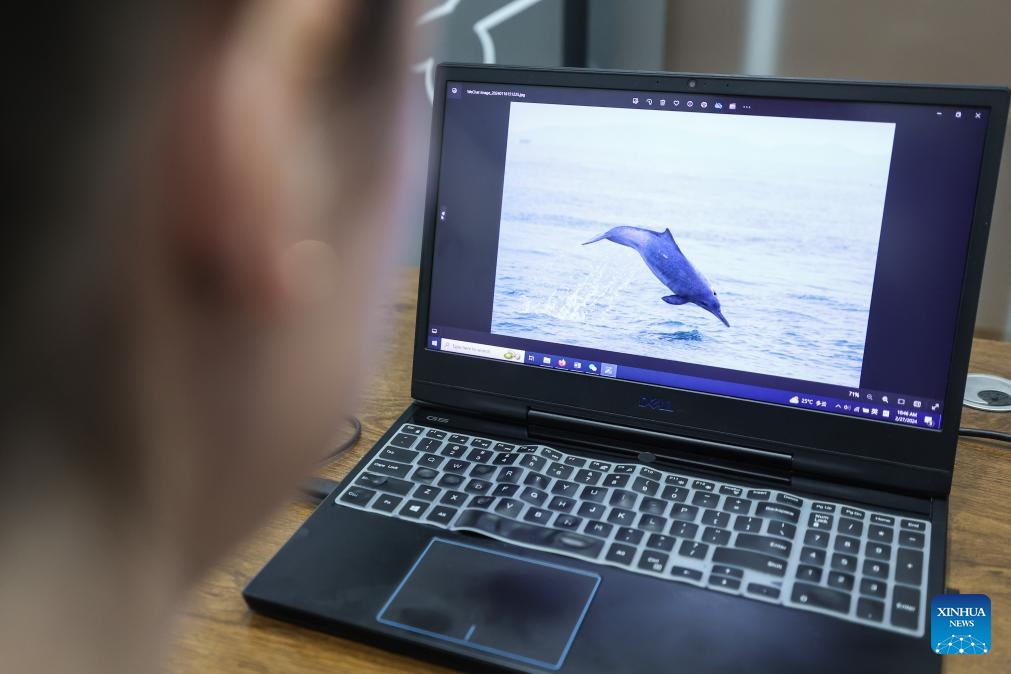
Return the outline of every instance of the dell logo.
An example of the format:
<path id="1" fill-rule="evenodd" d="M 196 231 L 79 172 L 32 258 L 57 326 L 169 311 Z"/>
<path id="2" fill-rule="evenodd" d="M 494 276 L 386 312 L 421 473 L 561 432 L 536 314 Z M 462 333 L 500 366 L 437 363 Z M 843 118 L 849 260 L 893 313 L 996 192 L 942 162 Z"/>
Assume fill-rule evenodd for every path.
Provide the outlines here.
<path id="1" fill-rule="evenodd" d="M 449 418 L 440 417 L 436 416 L 426 416 L 426 420 L 432 422 L 447 424 L 451 421 Z"/>
<path id="2" fill-rule="evenodd" d="M 656 398 L 645 396 L 641 396 L 637 405 L 641 408 L 645 408 L 663 412 L 673 412 L 673 407 L 671 402 L 669 399 L 661 398 Z"/>

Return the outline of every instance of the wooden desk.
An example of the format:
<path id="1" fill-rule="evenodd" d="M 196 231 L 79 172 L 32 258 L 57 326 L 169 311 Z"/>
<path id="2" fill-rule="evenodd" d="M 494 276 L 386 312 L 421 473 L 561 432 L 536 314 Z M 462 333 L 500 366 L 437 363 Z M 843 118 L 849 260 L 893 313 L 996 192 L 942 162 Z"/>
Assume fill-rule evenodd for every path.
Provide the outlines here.
<path id="1" fill-rule="evenodd" d="M 311 512 L 314 506 L 298 500 L 283 506 L 261 532 L 215 569 L 195 590 L 180 621 L 178 642 L 170 654 L 169 671 L 202 674 L 219 671 L 268 673 L 293 672 L 368 674 L 382 672 L 444 672 L 448 670 L 253 614 L 241 599 L 241 589 Z M 1011 672 L 1011 453 L 997 442 L 966 440 L 960 443 L 951 498 L 948 569 L 948 587 L 987 594 L 992 600 L 994 651 L 984 656 L 965 657 L 947 656 L 946 672 Z M 409 391 L 417 270 L 407 270 L 399 297 L 391 306 L 392 335 L 384 350 L 385 359 L 366 395 L 360 415 L 363 425 L 362 440 L 350 454 L 321 474 L 339 480 L 360 458 L 410 402 Z M 1011 378 L 1011 344 L 977 339 L 972 354 L 972 371 L 990 372 Z M 995 415 L 966 409 L 962 424 L 1011 431 L 1011 414 Z"/>

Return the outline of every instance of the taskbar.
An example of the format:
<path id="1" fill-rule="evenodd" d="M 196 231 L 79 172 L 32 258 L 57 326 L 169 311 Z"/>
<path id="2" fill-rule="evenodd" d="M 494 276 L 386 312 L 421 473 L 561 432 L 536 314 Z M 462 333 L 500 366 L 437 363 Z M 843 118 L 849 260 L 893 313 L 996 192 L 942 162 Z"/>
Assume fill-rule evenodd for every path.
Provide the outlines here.
<path id="1" fill-rule="evenodd" d="M 862 418 L 870 420 L 936 430 L 941 428 L 941 402 L 885 393 L 849 391 L 846 398 L 811 394 L 641 368 L 556 354 L 551 354 L 448 338 L 440 335 L 434 330 L 427 337 L 427 347 L 433 350 L 587 375 L 603 377 L 776 404 Z"/>

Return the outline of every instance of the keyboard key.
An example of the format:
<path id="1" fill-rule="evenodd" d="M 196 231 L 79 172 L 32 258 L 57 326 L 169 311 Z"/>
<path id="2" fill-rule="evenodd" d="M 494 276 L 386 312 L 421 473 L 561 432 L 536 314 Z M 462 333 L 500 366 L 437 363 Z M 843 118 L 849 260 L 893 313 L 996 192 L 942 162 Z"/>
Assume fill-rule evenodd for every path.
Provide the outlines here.
<path id="1" fill-rule="evenodd" d="M 498 482 L 513 484 L 517 484 L 522 476 L 523 470 L 517 467 L 503 467 L 499 472 L 497 478 Z"/>
<path id="2" fill-rule="evenodd" d="M 891 543 L 893 539 L 893 530 L 890 526 L 874 525 L 873 524 L 869 527 L 868 538 L 873 541 L 883 543 Z"/>
<path id="3" fill-rule="evenodd" d="M 809 518 L 808 525 L 809 529 L 823 530 L 830 531 L 834 523 L 834 516 L 822 513 L 812 512 Z"/>
<path id="4" fill-rule="evenodd" d="M 687 478 L 675 475 L 668 475 L 665 479 L 665 484 L 670 485 L 681 487 L 687 487 L 688 483 Z"/>
<path id="5" fill-rule="evenodd" d="M 573 467 L 558 462 L 554 462 L 545 470 L 546 474 L 552 477 L 563 480 L 568 480 L 571 476 L 573 472 Z"/>
<path id="6" fill-rule="evenodd" d="M 843 552 L 849 554 L 857 554 L 859 551 L 860 543 L 860 539 L 841 535 L 842 534 L 836 536 L 834 547 L 835 551 Z"/>
<path id="7" fill-rule="evenodd" d="M 431 438 L 422 438 L 414 448 L 424 452 L 435 453 L 442 447 L 443 443 L 437 439 Z"/>
<path id="8" fill-rule="evenodd" d="M 713 492 L 715 489 L 715 484 L 707 481 L 697 479 L 693 481 L 692 486 L 693 489 L 702 491 L 707 492 Z"/>
<path id="9" fill-rule="evenodd" d="M 787 522 L 775 521 L 770 521 L 766 530 L 767 533 L 792 540 L 796 534 L 796 526 Z"/>
<path id="10" fill-rule="evenodd" d="M 740 588 L 740 580 L 733 579 L 729 577 L 710 575 L 709 586 L 730 590 L 736 590 Z"/>
<path id="11" fill-rule="evenodd" d="M 443 491 L 440 488 L 429 485 L 419 485 L 412 496 L 417 499 L 429 501 L 434 501 L 436 497 Z"/>
<path id="12" fill-rule="evenodd" d="M 674 537 L 667 536 L 660 534 L 651 534 L 646 543 L 646 547 L 663 551 L 668 552 L 672 551 L 676 540 Z"/>
<path id="13" fill-rule="evenodd" d="M 517 462 L 519 455 L 511 453 L 498 453 L 492 461 L 492 464 L 499 466 L 504 466 L 511 465 Z"/>
<path id="14" fill-rule="evenodd" d="M 654 469 L 645 466 L 640 468 L 640 475 L 647 478 L 653 480 L 658 481 L 662 478 L 662 473 Z"/>
<path id="15" fill-rule="evenodd" d="M 579 495 L 580 499 L 596 503 L 603 503 L 608 491 L 607 489 L 598 487 L 588 487 L 583 488 Z"/>
<path id="16" fill-rule="evenodd" d="M 413 519 L 417 519 L 421 517 L 429 507 L 430 504 L 424 501 L 416 500 L 409 500 L 402 506 L 398 512 L 402 516 Z"/>
<path id="17" fill-rule="evenodd" d="M 410 448 L 416 440 L 416 436 L 404 433 L 400 433 L 390 440 L 390 444 L 396 447 L 405 448 Z"/>
<path id="18" fill-rule="evenodd" d="M 366 505 L 376 494 L 376 491 L 356 486 L 352 486 L 343 493 L 338 499 L 342 502 L 362 506 Z"/>
<path id="19" fill-rule="evenodd" d="M 735 497 L 740 497 L 744 490 L 740 487 L 724 485 L 719 488 L 719 494 Z"/>
<path id="20" fill-rule="evenodd" d="M 447 434 L 443 431 L 435 429 L 430 429 L 426 432 L 427 437 L 434 438 L 440 440 L 444 439 Z"/>
<path id="21" fill-rule="evenodd" d="M 864 578 L 866 579 L 861 580 L 860 589 L 861 594 L 867 595 L 880 598 L 884 598 L 886 594 L 886 584 L 883 582 Z"/>
<path id="22" fill-rule="evenodd" d="M 469 475 L 476 477 L 486 477 L 492 475 L 497 469 L 494 465 L 482 464 L 474 464 L 471 469 Z"/>
<path id="23" fill-rule="evenodd" d="M 826 558 L 826 553 L 824 550 L 806 547 L 803 547 L 800 558 L 803 563 L 821 566 L 824 565 Z"/>
<path id="24" fill-rule="evenodd" d="M 637 527 L 648 532 L 662 532 L 666 527 L 667 519 L 663 517 L 647 514 L 643 514 L 640 518 Z"/>
<path id="25" fill-rule="evenodd" d="M 702 541 L 706 543 L 721 546 L 729 544 L 731 533 L 729 530 L 712 527 L 708 527 L 703 531 Z"/>
<path id="26" fill-rule="evenodd" d="M 769 586 L 751 583 L 746 587 L 746 591 L 750 594 L 770 599 L 778 599 L 780 594 L 780 590 Z"/>
<path id="27" fill-rule="evenodd" d="M 705 525 L 715 526 L 721 528 L 725 528 L 729 526 L 730 518 L 730 513 L 713 510 L 706 510 L 702 516 L 701 523 Z"/>
<path id="28" fill-rule="evenodd" d="M 603 485 L 608 487 L 623 488 L 628 484 L 629 476 L 622 474 L 611 474 L 606 477 L 603 482 Z"/>
<path id="29" fill-rule="evenodd" d="M 751 507 L 751 501 L 743 498 L 725 498 L 723 506 L 723 510 L 729 513 L 739 515 L 748 515 Z"/>
<path id="30" fill-rule="evenodd" d="M 529 487 L 520 492 L 519 498 L 526 502 L 536 506 L 540 506 L 544 504 L 548 496 L 547 492 Z"/>
<path id="31" fill-rule="evenodd" d="M 566 514 L 559 514 L 556 518 L 553 524 L 556 527 L 569 530 L 576 530 L 581 526 L 582 522 L 581 518 Z"/>
<path id="32" fill-rule="evenodd" d="M 787 505 L 798 509 L 803 506 L 803 500 L 800 498 L 789 494 L 779 493 L 776 498 L 778 503 Z"/>
<path id="33" fill-rule="evenodd" d="M 425 518 L 427 520 L 437 524 L 448 525 L 456 514 L 459 511 L 455 508 L 439 505 L 432 509 Z"/>
<path id="34" fill-rule="evenodd" d="M 567 497 L 574 497 L 579 489 L 579 485 L 577 483 L 560 480 L 556 480 L 551 489 L 552 493 L 555 494 Z"/>
<path id="35" fill-rule="evenodd" d="M 658 491 L 660 486 L 659 482 L 642 477 L 637 477 L 633 482 L 631 488 L 634 492 L 648 496 L 654 496 Z"/>
<path id="36" fill-rule="evenodd" d="M 478 449 L 476 448 L 471 450 L 467 457 L 467 459 L 473 462 L 486 463 L 490 461 L 493 457 L 493 452 L 487 449 Z"/>
<path id="37" fill-rule="evenodd" d="M 676 566 L 672 566 L 670 572 L 671 575 L 677 578 L 695 581 L 701 581 L 703 575 L 701 571 L 684 567 Z"/>
<path id="38" fill-rule="evenodd" d="M 446 491 L 440 500 L 440 503 L 455 506 L 461 506 L 466 502 L 467 496 L 464 492 L 454 491 Z"/>
<path id="39" fill-rule="evenodd" d="M 899 545 L 918 548 L 923 548 L 925 539 L 924 534 L 902 530 L 899 533 L 898 539 Z"/>
<path id="40" fill-rule="evenodd" d="M 470 437 L 468 436 L 458 434 L 454 434 L 449 437 L 449 442 L 453 443 L 466 444 L 470 441 Z"/>
<path id="41" fill-rule="evenodd" d="M 748 491 L 747 498 L 753 500 L 770 500 L 771 495 L 769 490 L 759 490 L 753 489 Z"/>
<path id="42" fill-rule="evenodd" d="M 618 508 L 612 508 L 607 518 L 608 522 L 622 526 L 631 526 L 635 520 L 635 515 L 634 511 Z"/>
<path id="43" fill-rule="evenodd" d="M 679 555 L 693 559 L 697 559 L 701 560 L 706 558 L 709 548 L 708 544 L 686 540 L 681 543 L 678 552 Z"/>
<path id="44" fill-rule="evenodd" d="M 413 467 L 407 464 L 396 462 L 381 460 L 376 459 L 372 462 L 367 470 L 383 475 L 400 478 L 405 478 Z"/>
<path id="45" fill-rule="evenodd" d="M 857 557 L 855 556 L 838 553 L 832 554 L 831 565 L 832 570 L 843 571 L 848 573 L 852 573 L 856 571 Z"/>
<path id="46" fill-rule="evenodd" d="M 424 466 L 430 468 L 437 468 L 445 461 L 445 457 L 434 454 L 425 454 L 417 461 L 418 465 Z"/>
<path id="47" fill-rule="evenodd" d="M 361 473 L 356 481 L 356 484 L 400 495 L 405 495 L 410 492 L 414 485 L 408 481 L 395 478 L 367 473 Z"/>
<path id="48" fill-rule="evenodd" d="M 614 467 L 614 472 L 616 473 L 629 475 L 635 472 L 636 465 L 632 464 L 619 464 Z"/>
<path id="49" fill-rule="evenodd" d="M 687 497 L 689 490 L 683 487 L 675 486 L 666 486 L 660 496 L 665 500 L 680 503 L 684 502 Z"/>
<path id="50" fill-rule="evenodd" d="M 854 584 L 854 576 L 850 574 L 834 571 L 829 573 L 828 578 L 828 585 L 833 588 L 848 591 L 852 591 Z"/>
<path id="51" fill-rule="evenodd" d="M 403 500 L 402 497 L 389 494 L 381 494 L 371 506 L 375 509 L 384 512 L 393 513 Z"/>
<path id="52" fill-rule="evenodd" d="M 600 554 L 604 544 L 600 539 L 568 531 L 563 531 L 512 520 L 489 512 L 467 509 L 458 515 L 456 526 L 460 528 L 470 528 L 501 537 L 520 544 L 534 545 L 594 559 Z"/>
<path id="53" fill-rule="evenodd" d="M 388 446 L 380 452 L 379 457 L 384 459 L 406 463 L 413 463 L 419 455 L 419 452 L 398 447 L 392 446 Z"/>
<path id="54" fill-rule="evenodd" d="M 471 498 L 467 505 L 468 508 L 474 508 L 485 509 L 489 508 L 495 500 L 494 496 L 480 495 Z"/>
<path id="55" fill-rule="evenodd" d="M 760 533 L 763 521 L 759 518 L 746 516 L 736 516 L 734 524 L 734 529 L 739 532 Z"/>
<path id="56" fill-rule="evenodd" d="M 638 497 L 632 492 L 621 490 L 613 490 L 610 500 L 610 505 L 621 508 L 629 509 L 633 507 Z"/>
<path id="57" fill-rule="evenodd" d="M 820 582 L 822 575 L 822 570 L 818 567 L 807 565 L 799 565 L 796 579 L 802 581 L 816 583 Z"/>
<path id="58" fill-rule="evenodd" d="M 530 506 L 526 509 L 523 520 L 537 524 L 547 525 L 551 518 L 552 513 L 550 511 Z"/>
<path id="59" fill-rule="evenodd" d="M 639 511 L 647 514 L 663 516 L 667 510 L 668 504 L 664 501 L 656 498 L 644 497 L 639 505 Z"/>
<path id="60" fill-rule="evenodd" d="M 694 539 L 698 530 L 698 525 L 680 521 L 677 521 L 672 524 L 669 532 L 670 534 L 681 538 L 690 539 Z"/>
<path id="61" fill-rule="evenodd" d="M 915 585 L 919 585 L 921 581 L 923 570 L 923 554 L 921 551 L 904 548 L 899 548 L 897 553 L 896 564 L 895 581 L 901 583 L 906 583 Z"/>
<path id="62" fill-rule="evenodd" d="M 739 533 L 735 542 L 735 547 L 747 549 L 782 558 L 789 558 L 792 548 L 792 543 L 773 537 L 751 534 Z"/>
<path id="63" fill-rule="evenodd" d="M 807 545 L 822 548 L 827 548 L 829 537 L 828 533 L 821 531 L 808 530 L 805 535 L 804 543 Z"/>
<path id="64" fill-rule="evenodd" d="M 500 442 L 496 442 L 493 449 L 498 452 L 510 452 L 515 449 L 515 445 Z"/>
<path id="65" fill-rule="evenodd" d="M 872 514 L 870 518 L 871 523 L 876 524 L 891 526 L 893 526 L 895 522 L 895 518 L 894 517 L 878 514 Z"/>
<path id="66" fill-rule="evenodd" d="M 401 433 L 407 433 L 413 435 L 420 435 L 424 432 L 423 428 L 413 425 L 404 425 L 401 429 Z"/>
<path id="67" fill-rule="evenodd" d="M 517 517 L 523 508 L 523 504 L 519 501 L 509 498 L 500 498 L 495 506 L 494 511 L 499 514 L 510 517 Z"/>
<path id="68" fill-rule="evenodd" d="M 603 518 L 606 509 L 604 505 L 585 502 L 580 505 L 578 512 L 579 516 L 592 519 Z"/>
<path id="69" fill-rule="evenodd" d="M 518 447 L 515 451 L 518 453 L 532 453 L 537 451 L 538 446 L 534 445 L 524 445 Z"/>
<path id="70" fill-rule="evenodd" d="M 750 569 L 774 576 L 781 577 L 785 575 L 787 563 L 782 559 L 768 555 L 743 549 L 721 547 L 715 550 L 713 556 L 713 562 Z"/>
<path id="71" fill-rule="evenodd" d="M 597 485 L 603 476 L 600 472 L 587 469 L 582 469 L 577 471 L 575 476 L 574 481 L 582 484 L 593 485 Z"/>
<path id="72" fill-rule="evenodd" d="M 848 593 L 799 582 L 794 582 L 791 600 L 796 603 L 845 614 L 849 612 L 851 599 Z"/>
<path id="73" fill-rule="evenodd" d="M 640 558 L 638 566 L 641 569 L 658 573 L 662 573 L 669 559 L 669 555 L 664 553 L 648 550 L 644 550 Z"/>
<path id="74" fill-rule="evenodd" d="M 856 509 L 849 507 L 841 507 L 841 514 L 843 517 L 856 519 L 862 521 L 865 516 L 865 512 L 862 510 Z"/>
<path id="75" fill-rule="evenodd" d="M 625 565 L 630 564 L 635 556 L 636 548 L 632 546 L 619 543 L 613 543 L 607 553 L 605 559 L 608 561 Z"/>
<path id="76" fill-rule="evenodd" d="M 520 462 L 521 466 L 528 468 L 534 471 L 540 471 L 547 463 L 545 459 L 541 457 L 533 455 L 527 455 Z"/>
<path id="77" fill-rule="evenodd" d="M 447 472 L 459 474 L 463 474 L 470 468 L 471 464 L 466 461 L 458 459 L 448 461 L 443 470 Z"/>
<path id="78" fill-rule="evenodd" d="M 484 450 L 491 448 L 492 443 L 489 439 L 474 438 L 471 442 L 471 446 Z M 484 459 L 473 459 L 476 460 L 486 460 Z"/>
<path id="79" fill-rule="evenodd" d="M 420 482 L 429 483 L 439 476 L 439 472 L 433 469 L 424 467 L 418 467 L 413 472 L 410 479 L 416 482 Z"/>
<path id="80" fill-rule="evenodd" d="M 864 577 L 881 579 L 885 580 L 888 578 L 890 569 L 889 564 L 881 561 L 877 561 L 870 559 L 865 559 L 862 569 Z"/>
<path id="81" fill-rule="evenodd" d="M 756 516 L 783 522 L 798 523 L 800 511 L 789 506 L 770 503 L 766 502 L 758 505 L 756 509 Z"/>
<path id="82" fill-rule="evenodd" d="M 882 622 L 884 614 L 884 604 L 883 602 L 861 597 L 857 603 L 856 615 L 862 619 L 874 622 Z"/>
<path id="83" fill-rule="evenodd" d="M 717 507 L 721 497 L 717 494 L 698 491 L 693 494 L 692 502 L 693 504 L 702 508 L 713 508 Z"/>
<path id="84" fill-rule="evenodd" d="M 611 464 L 598 461 L 591 461 L 589 465 L 590 469 L 602 472 L 609 472 L 611 468 Z"/>
<path id="85" fill-rule="evenodd" d="M 866 546 L 865 550 L 865 554 L 869 559 L 878 560 L 890 560 L 891 556 L 891 546 L 889 545 L 873 543 L 869 541 Z"/>
<path id="86" fill-rule="evenodd" d="M 644 535 L 642 531 L 628 527 L 622 527 L 616 530 L 615 541 L 636 545 L 641 541 Z"/>
<path id="87" fill-rule="evenodd" d="M 812 502 L 811 507 L 812 512 L 830 513 L 834 513 L 836 509 L 836 506 L 832 504 L 817 502 Z"/>
<path id="88" fill-rule="evenodd" d="M 586 523 L 583 530 L 584 533 L 603 538 L 607 538 L 613 528 L 613 526 L 604 522 L 591 520 Z"/>
<path id="89" fill-rule="evenodd" d="M 696 506 L 686 505 L 677 505 L 672 508 L 671 519 L 688 522 L 692 522 L 697 518 L 699 510 Z"/>
<path id="90" fill-rule="evenodd" d="M 481 479 L 473 478 L 468 482 L 464 488 L 465 492 L 473 494 L 480 494 L 489 492 L 492 487 L 492 483 Z"/>
<path id="91" fill-rule="evenodd" d="M 917 629 L 919 624 L 920 602 L 920 594 L 919 590 L 903 586 L 894 586 L 891 604 L 891 623 L 896 626 L 909 629 Z"/>
<path id="92" fill-rule="evenodd" d="M 461 458 L 466 452 L 466 446 L 454 443 L 451 443 L 445 446 L 441 452 L 442 455 L 451 458 Z"/>
<path id="93" fill-rule="evenodd" d="M 551 481 L 547 476 L 535 473 L 529 473 L 523 481 L 524 484 L 542 490 L 546 490 Z"/>
<path id="94" fill-rule="evenodd" d="M 464 483 L 466 479 L 462 476 L 457 474 L 450 474 L 448 473 L 443 475 L 437 483 L 440 487 L 449 488 L 454 488 Z"/>
<path id="95" fill-rule="evenodd" d="M 863 531 L 863 523 L 854 519 L 842 517 L 839 521 L 837 531 L 840 533 L 853 536 L 860 536 Z"/>
<path id="96" fill-rule="evenodd" d="M 541 455 L 545 457 L 551 461 L 556 462 L 562 461 L 563 455 L 558 451 L 547 448 L 541 448 Z"/>
<path id="97" fill-rule="evenodd" d="M 552 510 L 562 512 L 570 512 L 576 504 L 575 500 L 556 495 L 547 506 Z"/>

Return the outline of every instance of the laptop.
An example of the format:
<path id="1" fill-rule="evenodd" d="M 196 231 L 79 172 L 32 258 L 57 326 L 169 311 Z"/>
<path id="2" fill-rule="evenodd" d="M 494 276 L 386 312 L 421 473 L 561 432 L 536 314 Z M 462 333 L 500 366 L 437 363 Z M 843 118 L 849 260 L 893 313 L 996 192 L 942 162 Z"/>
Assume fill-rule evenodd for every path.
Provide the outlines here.
<path id="1" fill-rule="evenodd" d="M 930 600 L 944 591 L 948 504 L 962 398 L 1009 99 L 1008 89 L 453 65 L 442 65 L 436 83 L 410 406 L 248 586 L 244 598 L 258 612 L 468 671 L 558 672 L 939 672 L 941 666 L 928 630 Z"/>

